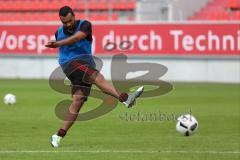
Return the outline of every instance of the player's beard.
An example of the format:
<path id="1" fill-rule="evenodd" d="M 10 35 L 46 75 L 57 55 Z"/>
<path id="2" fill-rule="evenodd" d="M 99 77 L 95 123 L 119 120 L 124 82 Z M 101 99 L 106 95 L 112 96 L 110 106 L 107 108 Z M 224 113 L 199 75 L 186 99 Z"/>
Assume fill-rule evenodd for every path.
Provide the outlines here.
<path id="1" fill-rule="evenodd" d="M 67 28 L 68 31 L 72 33 L 73 32 L 74 32 L 76 28 L 75 23 L 74 21 L 74 24 L 70 27 Z"/>

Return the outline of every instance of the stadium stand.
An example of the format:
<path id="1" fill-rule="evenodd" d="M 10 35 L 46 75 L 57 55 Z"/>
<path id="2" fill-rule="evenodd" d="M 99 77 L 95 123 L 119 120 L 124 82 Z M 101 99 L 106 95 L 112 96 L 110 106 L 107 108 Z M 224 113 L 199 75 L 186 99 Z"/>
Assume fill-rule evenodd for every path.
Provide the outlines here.
<path id="1" fill-rule="evenodd" d="M 63 0 L 0 0 L 0 21 L 22 21 L 26 20 L 31 21 L 58 21 L 58 9 L 64 5 L 69 5 L 75 10 L 77 18 L 86 19 L 93 21 L 145 21 L 158 20 L 156 21 L 201 20 L 240 20 L 240 0 L 200 0 L 196 1 L 182 0 L 67 0 L 69 1 Z M 191 8 L 187 7 L 191 4 Z"/>
<path id="2" fill-rule="evenodd" d="M 188 18 L 190 20 L 240 20 L 240 0 L 211 0 L 202 8 L 193 15 Z"/>
<path id="3" fill-rule="evenodd" d="M 93 21 L 117 21 L 123 15 L 123 19 L 130 20 L 134 19 L 133 17 L 136 7 L 136 0 L 67 0 L 69 1 L 61 0 L 0 0 L 0 21 L 21 21 L 25 20 L 32 21 L 55 21 L 59 20 L 57 15 L 59 8 L 65 5 L 69 5 L 75 10 L 77 18 L 82 17 L 80 18 L 89 19 Z M 129 12 L 131 14 L 125 14 Z"/>

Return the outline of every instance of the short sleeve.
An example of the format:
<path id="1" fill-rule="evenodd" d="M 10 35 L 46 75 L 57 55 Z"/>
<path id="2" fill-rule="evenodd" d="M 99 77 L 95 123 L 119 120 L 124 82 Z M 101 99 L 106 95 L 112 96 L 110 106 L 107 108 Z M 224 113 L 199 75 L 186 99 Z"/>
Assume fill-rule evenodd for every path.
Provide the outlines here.
<path id="1" fill-rule="evenodd" d="M 90 22 L 88 21 L 84 21 L 80 28 L 80 31 L 84 32 L 87 36 L 92 34 L 92 26 Z"/>

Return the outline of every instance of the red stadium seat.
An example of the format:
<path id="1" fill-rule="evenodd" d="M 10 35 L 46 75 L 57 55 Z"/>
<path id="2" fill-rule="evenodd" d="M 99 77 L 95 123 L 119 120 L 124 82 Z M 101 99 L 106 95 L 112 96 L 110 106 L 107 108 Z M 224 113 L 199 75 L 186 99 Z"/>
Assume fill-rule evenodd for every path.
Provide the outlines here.
<path id="1" fill-rule="evenodd" d="M 131 10 L 135 9 L 136 7 L 136 1 L 134 0 L 129 0 L 126 5 L 126 9 Z"/>
<path id="2" fill-rule="evenodd" d="M 94 13 L 91 13 L 89 17 L 90 20 L 93 21 L 105 21 L 109 20 L 109 16 L 108 13 L 102 12 L 104 13 L 98 12 Z"/>
<path id="3" fill-rule="evenodd" d="M 66 1 L 60 0 L 0 0 L 0 13 L 3 17 L 0 18 L 1 21 L 7 21 L 6 16 L 10 16 L 8 18 L 9 21 L 22 21 L 26 20 L 31 21 L 44 21 L 48 20 L 50 21 L 54 20 L 58 20 L 58 12 L 59 8 L 65 5 L 68 5 L 73 8 L 77 16 L 82 19 L 86 18 L 85 12 L 88 10 L 90 14 L 89 18 L 94 20 L 98 20 L 105 21 L 111 20 L 115 21 L 119 19 L 119 12 L 132 11 L 136 8 L 136 0 L 88 0 L 90 1 L 84 0 L 70 0 Z M 111 8 L 114 10 L 110 13 Z M 7 13 L 1 13 L 5 11 Z"/>
<path id="4" fill-rule="evenodd" d="M 108 4 L 106 0 L 90 0 L 89 3 L 89 9 L 92 10 L 107 10 L 108 8 Z"/>
<path id="5" fill-rule="evenodd" d="M 117 21 L 119 17 L 118 13 L 112 13 L 112 21 Z"/>
<path id="6" fill-rule="evenodd" d="M 0 12 L 0 21 L 7 21 L 7 17 L 8 17 L 6 14 L 6 12 Z"/>
<path id="7" fill-rule="evenodd" d="M 127 0 L 115 0 L 113 1 L 112 2 L 112 9 L 115 10 L 126 10 L 126 6 Z"/>
<path id="8" fill-rule="evenodd" d="M 226 6 L 229 4 L 227 3 L 233 0 L 212 0 L 204 7 L 201 10 L 191 17 L 189 17 L 189 20 L 230 20 L 232 19 L 231 12 L 227 12 L 226 10 Z"/>
<path id="9" fill-rule="evenodd" d="M 60 2 L 62 1 L 57 0 L 53 0 L 51 1 L 51 5 L 49 9 L 50 10 L 57 10 L 61 7 L 65 5 Z"/>
<path id="10" fill-rule="evenodd" d="M 232 20 L 236 20 L 240 21 L 240 11 L 235 11 L 237 12 L 233 12 L 232 16 Z"/>
<path id="11" fill-rule="evenodd" d="M 85 19 L 86 17 L 85 12 L 75 12 L 75 15 L 76 19 Z"/>
<path id="12" fill-rule="evenodd" d="M 238 0 L 228 0 L 227 8 L 234 9 L 240 9 L 240 1 Z"/>
<path id="13" fill-rule="evenodd" d="M 230 14 L 227 12 L 223 12 L 225 11 L 221 12 L 214 12 L 209 14 L 208 19 L 211 20 L 230 20 L 231 18 L 230 19 Z"/>
<path id="14" fill-rule="evenodd" d="M 85 2 L 87 1 L 84 0 L 78 0 L 77 2 L 76 0 L 73 7 L 72 5 L 73 9 L 78 10 L 82 10 L 83 11 L 87 9 L 87 6 Z"/>
<path id="15" fill-rule="evenodd" d="M 115 10 L 131 10 L 135 9 L 136 5 L 136 1 L 134 0 L 116 0 L 112 2 L 112 9 Z"/>

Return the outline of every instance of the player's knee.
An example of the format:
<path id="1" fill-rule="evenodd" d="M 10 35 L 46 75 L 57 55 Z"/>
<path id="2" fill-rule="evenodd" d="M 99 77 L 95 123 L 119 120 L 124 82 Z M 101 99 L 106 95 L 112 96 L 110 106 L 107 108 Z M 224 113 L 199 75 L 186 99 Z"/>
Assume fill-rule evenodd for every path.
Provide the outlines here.
<path id="1" fill-rule="evenodd" d="M 85 97 L 84 96 L 74 95 L 73 98 L 73 105 L 77 108 L 82 106 L 85 100 Z"/>
<path id="2" fill-rule="evenodd" d="M 95 83 L 98 84 L 102 83 L 104 80 L 105 80 L 103 75 L 99 73 L 98 74 L 95 79 Z"/>

